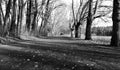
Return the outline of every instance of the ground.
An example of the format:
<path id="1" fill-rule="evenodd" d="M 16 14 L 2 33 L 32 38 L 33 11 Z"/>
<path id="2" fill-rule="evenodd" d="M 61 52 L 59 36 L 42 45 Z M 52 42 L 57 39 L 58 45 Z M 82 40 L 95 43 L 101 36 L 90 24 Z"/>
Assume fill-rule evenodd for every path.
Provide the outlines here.
<path id="1" fill-rule="evenodd" d="M 94 36 L 93 40 L 87 41 L 88 40 L 74 39 L 67 37 L 56 37 L 38 38 L 27 36 L 23 36 L 22 38 L 26 39 L 24 40 L 11 40 L 11 39 L 5 44 L 0 44 L 0 70 L 120 70 L 120 48 L 112 47 L 109 46 L 110 41 L 110 37 L 96 37 Z"/>

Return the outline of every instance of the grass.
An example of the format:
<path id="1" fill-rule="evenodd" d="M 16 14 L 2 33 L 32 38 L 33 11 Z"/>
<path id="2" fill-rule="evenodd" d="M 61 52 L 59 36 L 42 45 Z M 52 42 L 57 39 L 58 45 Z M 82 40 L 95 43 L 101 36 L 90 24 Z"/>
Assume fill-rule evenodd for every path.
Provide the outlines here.
<path id="1" fill-rule="evenodd" d="M 110 39 L 109 37 L 93 37 L 95 38 L 91 41 L 76 39 L 74 39 L 66 37 L 52 37 L 39 39 L 34 37 L 26 37 L 26 39 L 28 38 L 29 40 L 17 40 L 7 43 L 9 45 L 1 45 L 0 50 L 0 70 L 120 70 L 120 49 L 111 48 L 109 47 Z"/>

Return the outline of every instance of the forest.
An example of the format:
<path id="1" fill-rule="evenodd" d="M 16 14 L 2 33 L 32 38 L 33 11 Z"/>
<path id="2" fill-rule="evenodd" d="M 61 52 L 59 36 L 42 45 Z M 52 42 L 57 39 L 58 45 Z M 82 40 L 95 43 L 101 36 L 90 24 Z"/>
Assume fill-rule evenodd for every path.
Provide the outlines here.
<path id="1" fill-rule="evenodd" d="M 0 0 L 0 70 L 120 70 L 120 1 L 118 0 Z"/>

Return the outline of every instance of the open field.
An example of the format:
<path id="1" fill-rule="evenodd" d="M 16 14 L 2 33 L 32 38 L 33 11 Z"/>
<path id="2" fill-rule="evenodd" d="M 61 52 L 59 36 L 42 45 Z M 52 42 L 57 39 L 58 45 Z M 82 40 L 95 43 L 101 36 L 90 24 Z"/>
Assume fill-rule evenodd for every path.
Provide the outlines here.
<path id="1" fill-rule="evenodd" d="M 110 38 L 111 37 L 94 37 L 93 40 L 89 41 L 85 40 L 75 39 L 67 37 L 57 37 L 41 38 L 41 39 L 33 37 L 26 37 L 24 36 L 22 37 L 27 39 L 25 40 L 12 40 L 7 43 L 7 45 L 0 45 L 0 70 L 120 70 L 120 48 L 116 48 L 112 47 L 109 46 Z"/>

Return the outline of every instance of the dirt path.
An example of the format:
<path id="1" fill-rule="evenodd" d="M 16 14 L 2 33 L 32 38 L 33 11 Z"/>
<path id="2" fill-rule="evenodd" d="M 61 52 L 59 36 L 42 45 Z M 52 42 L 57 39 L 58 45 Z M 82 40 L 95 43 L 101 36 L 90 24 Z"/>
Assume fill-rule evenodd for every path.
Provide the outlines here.
<path id="1" fill-rule="evenodd" d="M 39 40 L 39 38 L 36 42 L 35 38 L 33 41 L 27 41 L 29 40 L 21 41 L 17 41 L 9 43 L 7 44 L 9 45 L 1 45 L 0 50 L 0 61 L 1 59 L 0 66 L 1 70 L 38 70 L 120 70 L 120 51 L 119 49 L 115 50 L 117 49 L 106 47 L 108 48 L 103 48 L 106 46 L 103 46 L 92 41 L 87 42 L 89 41 L 78 40 L 76 43 L 75 41 L 63 40 L 65 41 L 61 40 L 56 41 L 50 40 L 52 41 L 46 41 L 46 39 L 42 40 Z M 8 66 L 7 68 L 5 67 Z"/>

